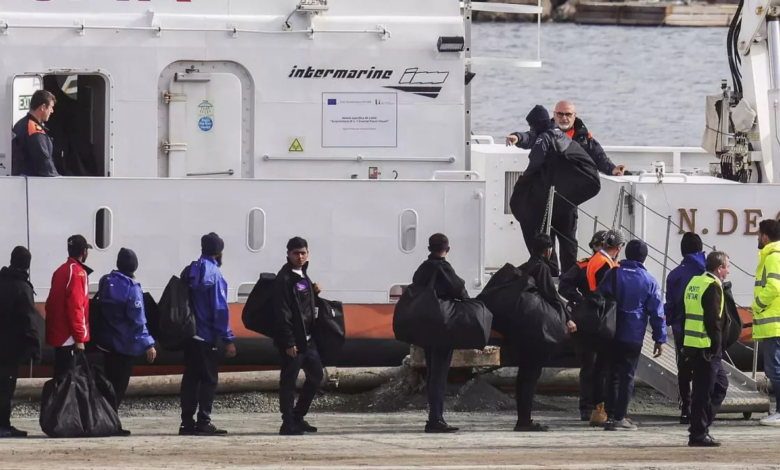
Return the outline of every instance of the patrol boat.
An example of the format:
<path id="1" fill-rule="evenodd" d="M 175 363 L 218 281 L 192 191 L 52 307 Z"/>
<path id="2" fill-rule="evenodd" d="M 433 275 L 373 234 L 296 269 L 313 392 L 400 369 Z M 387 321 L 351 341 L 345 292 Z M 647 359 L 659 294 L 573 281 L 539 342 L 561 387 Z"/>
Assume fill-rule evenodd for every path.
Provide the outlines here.
<path id="1" fill-rule="evenodd" d="M 198 255 L 200 236 L 214 230 L 227 241 L 222 270 L 229 284 L 232 327 L 240 338 L 233 366 L 271 366 L 278 359 L 269 341 L 242 328 L 240 311 L 260 272 L 276 272 L 285 261 L 285 242 L 296 234 L 310 240 L 312 277 L 323 287 L 323 295 L 344 302 L 348 338 L 339 366 L 396 366 L 409 350 L 392 336 L 393 303 L 427 254 L 426 237 L 435 232 L 446 232 L 454 248 L 449 259 L 474 296 L 482 289 L 490 273 L 507 262 L 518 264 L 527 258 L 520 231 L 507 206 L 514 182 L 527 164 L 526 153 L 471 133 L 471 87 L 476 67 L 541 67 L 538 48 L 535 58 L 471 57 L 471 13 L 477 10 L 541 15 L 541 6 L 476 3 L 451 0 L 339 0 L 134 0 L 30 1 L 0 0 L 0 76 L 5 80 L 0 103 L 12 112 L 0 113 L 0 172 L 11 175 L 11 126 L 27 112 L 33 91 L 44 88 L 55 94 L 58 103 L 48 126 L 55 142 L 55 158 L 65 178 L 0 178 L 0 253 L 9 253 L 15 245 L 27 245 L 33 254 L 31 277 L 41 309 L 49 290 L 51 274 L 66 256 L 65 240 L 81 232 L 95 245 L 86 263 L 96 271 L 89 281 L 94 293 L 99 276 L 112 270 L 120 246 L 135 249 L 141 263 L 137 275 L 146 290 L 158 299 L 170 277 Z M 602 192 L 583 206 L 578 237 L 582 247 L 601 224 L 623 228 L 658 249 L 648 267 L 659 279 L 680 258 L 676 250 L 682 230 L 695 230 L 708 243 L 726 251 L 749 274 L 732 276 L 739 303 L 749 305 L 756 259 L 753 233 L 761 215 L 775 216 L 773 160 L 780 157 L 770 105 L 778 90 L 765 91 L 770 77 L 776 82 L 778 49 L 745 38 L 752 50 L 739 49 L 747 79 L 742 101 L 726 100 L 740 111 L 747 106 L 759 114 L 751 131 L 734 136 L 724 126 L 717 152 L 696 148 L 606 147 L 611 158 L 646 174 L 624 177 L 602 176 Z M 762 172 L 761 184 L 730 181 L 710 171 L 710 166 L 740 157 Z M 739 36 L 765 31 L 766 23 L 750 16 Z M 162 364 L 177 364 L 176 355 L 162 355 Z M 746 137 L 753 150 L 744 154 Z"/>

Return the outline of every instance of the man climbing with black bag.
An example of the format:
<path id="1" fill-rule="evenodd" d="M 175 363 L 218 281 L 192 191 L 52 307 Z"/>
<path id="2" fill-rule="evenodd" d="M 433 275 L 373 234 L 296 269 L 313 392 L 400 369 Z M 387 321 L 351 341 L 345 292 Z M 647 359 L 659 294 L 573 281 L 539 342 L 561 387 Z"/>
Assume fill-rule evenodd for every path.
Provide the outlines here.
<path id="1" fill-rule="evenodd" d="M 556 239 L 560 248 L 560 264 L 555 249 L 551 257 L 554 278 L 569 270 L 577 262 L 577 236 L 578 206 L 596 196 L 600 190 L 600 179 L 597 167 L 586 151 L 557 127 L 544 107 L 538 105 L 531 110 L 526 119 L 532 131 L 537 137 L 528 156 L 529 164 L 515 185 L 510 202 L 512 213 L 520 224 L 528 252 L 532 253 L 534 236 L 542 231 L 545 220 L 549 217 L 552 230 L 551 236 Z M 550 188 L 554 186 L 556 191 L 552 211 L 548 214 Z"/>

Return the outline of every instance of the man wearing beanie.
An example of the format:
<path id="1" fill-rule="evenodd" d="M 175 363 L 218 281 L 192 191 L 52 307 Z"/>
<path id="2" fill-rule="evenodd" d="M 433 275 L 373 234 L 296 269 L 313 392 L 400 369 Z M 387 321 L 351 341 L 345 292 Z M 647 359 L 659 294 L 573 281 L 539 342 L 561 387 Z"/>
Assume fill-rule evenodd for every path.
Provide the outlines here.
<path id="1" fill-rule="evenodd" d="M 693 378 L 693 372 L 690 361 L 686 361 L 682 356 L 683 340 L 684 300 L 685 290 L 689 283 L 694 277 L 702 275 L 705 271 L 705 255 L 701 238 L 693 232 L 688 232 L 683 235 L 681 243 L 682 262 L 670 272 L 667 278 L 666 287 L 666 302 L 664 307 L 667 324 L 671 326 L 673 332 L 677 357 L 678 375 L 678 383 L 681 409 L 680 424 L 690 424 L 691 390 L 691 382 Z"/>
<path id="2" fill-rule="evenodd" d="M 632 240 L 627 244 L 625 252 L 626 258 L 619 266 L 609 271 L 599 286 L 597 291 L 606 296 L 611 296 L 617 300 L 617 328 L 611 344 L 610 364 L 607 382 L 606 404 L 607 421 L 604 429 L 608 431 L 625 430 L 636 430 L 637 426 L 628 421 L 626 417 L 631 397 L 636 369 L 641 352 L 648 320 L 652 328 L 655 343 L 654 358 L 662 355 L 663 345 L 666 341 L 666 329 L 663 306 L 659 285 L 643 265 L 648 253 L 647 245 L 642 240 Z"/>
<path id="3" fill-rule="evenodd" d="M 219 360 L 216 343 L 221 340 L 226 346 L 226 357 L 234 357 L 236 353 L 234 342 L 234 336 L 229 324 L 229 308 L 227 298 L 228 285 L 221 273 L 222 255 L 225 246 L 224 242 L 217 234 L 212 232 L 201 237 L 201 256 L 184 269 L 180 278 L 189 285 L 194 309 L 196 324 L 196 335 L 184 344 L 184 360 L 185 370 L 182 378 L 181 393 L 182 422 L 179 431 L 180 435 L 225 435 L 227 431 L 216 428 L 211 422 L 211 413 L 218 383 L 218 370 Z"/>
<path id="4" fill-rule="evenodd" d="M 102 277 L 99 282 L 98 298 L 101 306 L 102 320 L 99 328 L 94 328 L 93 335 L 98 348 L 104 352 L 104 365 L 107 378 L 114 388 L 116 399 L 116 412 L 121 405 L 132 374 L 132 365 L 135 357 L 144 355 L 148 363 L 153 363 L 156 357 L 154 342 L 147 329 L 147 321 L 144 307 L 143 290 L 140 284 L 135 278 L 135 273 L 138 268 L 138 259 L 133 250 L 121 247 L 117 259 L 117 269 Z M 120 435 L 130 435 L 129 431 L 121 430 Z"/>
<path id="5" fill-rule="evenodd" d="M 11 401 L 15 391 L 19 363 L 30 358 L 37 363 L 40 359 L 40 342 L 38 325 L 42 323 L 42 318 L 35 308 L 33 287 L 29 280 L 28 272 L 31 260 L 31 253 L 24 247 L 18 246 L 12 251 L 10 266 L 0 269 L 0 438 L 27 437 L 27 432 L 18 430 L 10 424 L 11 410 Z"/>

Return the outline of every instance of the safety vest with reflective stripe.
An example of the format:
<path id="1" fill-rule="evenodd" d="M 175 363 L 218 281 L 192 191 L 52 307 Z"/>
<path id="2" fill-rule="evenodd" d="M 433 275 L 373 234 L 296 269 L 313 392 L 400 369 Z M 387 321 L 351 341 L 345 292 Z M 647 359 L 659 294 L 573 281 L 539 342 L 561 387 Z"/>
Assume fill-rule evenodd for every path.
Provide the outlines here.
<path id="1" fill-rule="evenodd" d="M 756 273 L 754 292 L 754 300 L 752 304 L 753 317 L 752 336 L 754 340 L 780 337 L 780 241 L 767 244 L 759 253 L 759 262 Z"/>
<path id="2" fill-rule="evenodd" d="M 693 277 L 686 288 L 684 300 L 685 313 L 684 330 L 684 339 L 683 346 L 688 347 L 702 349 L 711 347 L 711 340 L 706 331 L 704 323 L 704 312 L 702 304 L 702 297 L 707 288 L 715 282 L 722 289 L 720 282 L 710 274 L 705 274 Z M 719 314 L 719 318 L 723 315 L 724 307 L 724 299 L 721 291 L 721 302 Z"/>

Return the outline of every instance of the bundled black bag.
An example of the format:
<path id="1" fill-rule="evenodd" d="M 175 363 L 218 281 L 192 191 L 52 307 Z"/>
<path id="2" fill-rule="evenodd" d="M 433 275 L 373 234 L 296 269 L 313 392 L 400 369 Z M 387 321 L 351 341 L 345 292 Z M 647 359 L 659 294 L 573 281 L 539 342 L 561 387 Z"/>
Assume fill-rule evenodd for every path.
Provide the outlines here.
<path id="1" fill-rule="evenodd" d="M 726 314 L 726 325 L 723 331 L 722 345 L 724 352 L 732 346 L 738 341 L 742 333 L 744 325 L 739 313 L 738 308 L 733 297 L 732 284 L 729 280 L 723 283 L 724 307 L 724 314 Z"/>
<path id="2" fill-rule="evenodd" d="M 551 305 L 539 294 L 534 279 L 508 263 L 495 273 L 477 298 L 483 301 L 494 317 L 493 329 L 506 337 L 508 341 L 531 346 L 556 346 L 567 339 L 566 316 L 561 305 Z"/>
<path id="3" fill-rule="evenodd" d="M 196 335 L 196 326 L 189 285 L 184 280 L 172 275 L 161 297 L 158 307 L 159 314 L 158 335 L 154 338 L 162 347 L 170 351 L 182 350 L 184 342 Z"/>
<path id="4" fill-rule="evenodd" d="M 144 308 L 147 324 L 146 322 L 147 329 L 151 337 L 157 340 L 160 333 L 159 327 L 160 321 L 159 307 L 152 296 L 148 292 L 144 292 L 143 295 Z"/>
<path id="5" fill-rule="evenodd" d="M 242 311 L 242 322 L 247 329 L 273 339 L 276 332 L 276 321 L 273 302 L 274 284 L 277 275 L 273 273 L 261 273 L 258 281 L 252 290 Z"/>
<path id="6" fill-rule="evenodd" d="M 42 430 L 47 436 L 58 438 L 91 437 L 104 437 L 117 435 L 122 427 L 116 411 L 116 401 L 113 389 L 99 368 L 91 368 L 84 353 L 76 352 L 74 359 L 74 364 L 68 376 L 58 384 L 55 378 L 47 381 L 43 388 L 39 421 Z"/>
<path id="7" fill-rule="evenodd" d="M 423 347 L 438 347 L 452 349 L 482 349 L 488 344 L 493 316 L 487 307 L 478 299 L 456 300 L 441 300 L 437 297 L 434 287 L 439 271 L 437 271 L 426 286 L 409 285 L 394 308 L 393 331 L 397 340 Z"/>
<path id="8" fill-rule="evenodd" d="M 315 305 L 318 313 L 315 322 L 315 326 L 313 334 L 313 338 L 324 366 L 331 366 L 337 364 L 339 354 L 345 342 L 345 325 L 343 309 L 343 305 L 341 302 L 328 300 L 317 297 Z"/>
<path id="9" fill-rule="evenodd" d="M 612 290 L 615 296 L 605 296 L 595 292 L 585 296 L 584 300 L 575 306 L 571 314 L 572 320 L 577 326 L 578 335 L 592 341 L 609 340 L 613 338 L 616 331 L 617 321 L 617 275 L 614 268 L 606 275 L 611 276 Z"/>

